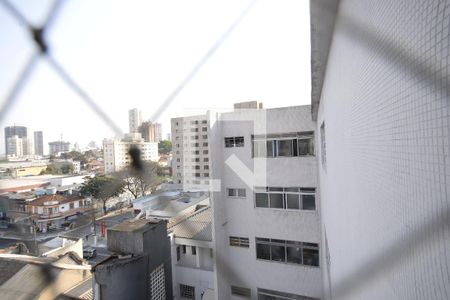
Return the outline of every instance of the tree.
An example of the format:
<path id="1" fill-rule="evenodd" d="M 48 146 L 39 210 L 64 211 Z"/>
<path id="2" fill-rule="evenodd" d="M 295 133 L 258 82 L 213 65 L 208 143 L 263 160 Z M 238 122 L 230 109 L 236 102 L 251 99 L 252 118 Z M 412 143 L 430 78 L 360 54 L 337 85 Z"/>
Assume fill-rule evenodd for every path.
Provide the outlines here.
<path id="1" fill-rule="evenodd" d="M 113 177 L 109 177 L 105 175 L 101 175 L 90 178 L 87 182 L 84 182 L 80 190 L 81 194 L 86 196 L 90 196 L 96 200 L 102 201 L 103 212 L 106 213 L 106 204 L 109 199 L 113 197 L 119 196 L 123 191 L 124 186 L 122 181 L 117 179 Z"/>
<path id="2" fill-rule="evenodd" d="M 170 140 L 161 140 L 158 145 L 158 149 L 159 153 L 165 154 L 169 154 L 172 149 L 172 144 Z"/>
<path id="3" fill-rule="evenodd" d="M 134 198 L 145 196 L 147 192 L 151 190 L 161 183 L 160 182 L 158 175 L 159 164 L 155 162 L 149 161 L 143 161 L 142 171 L 130 166 L 118 172 L 116 172 L 115 177 L 123 182 L 124 189 L 128 191 L 132 194 Z"/>

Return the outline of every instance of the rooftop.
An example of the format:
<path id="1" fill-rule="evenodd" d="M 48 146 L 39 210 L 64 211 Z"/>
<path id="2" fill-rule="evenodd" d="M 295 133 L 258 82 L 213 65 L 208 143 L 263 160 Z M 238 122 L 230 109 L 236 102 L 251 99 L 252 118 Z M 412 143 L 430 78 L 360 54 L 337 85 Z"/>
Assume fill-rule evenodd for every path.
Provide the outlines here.
<path id="1" fill-rule="evenodd" d="M 164 222 L 163 220 L 153 219 L 136 219 L 138 220 L 132 219 L 134 220 L 127 220 L 114 226 L 107 230 L 118 231 L 127 232 L 140 231 L 144 231 L 152 225 L 157 224 L 160 222 Z"/>
<path id="2" fill-rule="evenodd" d="M 48 195 L 42 196 L 28 203 L 31 205 L 38 206 L 46 205 L 43 203 L 52 201 L 56 201 L 58 202 L 54 204 L 61 204 L 70 202 L 78 200 L 85 199 L 84 198 L 80 196 L 70 195 L 61 195 L 57 194 L 53 195 Z"/>
<path id="3" fill-rule="evenodd" d="M 169 228 L 169 231 L 173 233 L 175 238 L 184 238 L 196 240 L 207 241 L 212 241 L 212 229 L 211 225 L 212 221 L 212 210 L 210 206 L 205 208 L 197 211 L 178 223 Z"/>

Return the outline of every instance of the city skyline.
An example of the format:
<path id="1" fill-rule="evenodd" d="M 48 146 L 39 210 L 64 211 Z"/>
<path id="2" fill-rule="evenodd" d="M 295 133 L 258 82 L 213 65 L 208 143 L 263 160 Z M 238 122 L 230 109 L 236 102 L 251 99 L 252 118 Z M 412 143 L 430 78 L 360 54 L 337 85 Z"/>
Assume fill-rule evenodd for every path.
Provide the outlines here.
<path id="1" fill-rule="evenodd" d="M 143 120 L 147 120 L 158 108 L 183 79 L 250 2 L 235 1 L 213 4 L 205 1 L 158 3 L 136 3 L 129 5 L 113 2 L 107 4 L 79 1 L 67 2 L 63 5 L 46 37 L 52 54 L 123 132 L 127 132 L 128 122 L 127 110 L 135 106 L 144 113 Z M 209 109 L 232 110 L 232 103 L 253 100 L 262 101 L 266 108 L 308 104 L 310 87 L 309 43 L 301 41 L 309 41 L 309 1 L 284 1 L 282 5 L 268 1 L 258 1 L 241 23 L 166 110 L 155 121 L 163 125 L 163 136 L 170 132 L 170 118 L 204 113 Z M 43 58 L 37 64 L 28 81 L 0 125 L 4 127 L 14 123 L 29 127 L 46 133 L 46 140 L 57 140 L 62 132 L 65 139 L 83 146 L 93 140 L 99 144 L 105 138 L 111 138 L 115 135 L 100 119 L 49 67 Z M 3 102 L 7 92 L 12 86 L 28 58 L 35 50 L 29 39 L 28 34 L 4 8 L 0 8 L 1 31 L 0 40 L 5 47 L 0 52 L 0 63 L 4 66 L 0 81 L 0 88 L 5 91 L 0 97 Z M 50 5 L 28 1 L 13 3 L 32 23 L 39 23 L 48 10 Z M 116 38 L 118 31 L 124 40 L 118 44 Z M 117 18 L 124 20 L 118 29 Z M 2 155 L 4 146 L 0 145 Z"/>

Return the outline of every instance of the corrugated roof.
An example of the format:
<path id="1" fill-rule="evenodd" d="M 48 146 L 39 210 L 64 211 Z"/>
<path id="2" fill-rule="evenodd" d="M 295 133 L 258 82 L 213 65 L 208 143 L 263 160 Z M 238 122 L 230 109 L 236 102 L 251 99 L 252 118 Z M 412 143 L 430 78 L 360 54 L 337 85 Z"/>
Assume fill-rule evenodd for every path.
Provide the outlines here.
<path id="1" fill-rule="evenodd" d="M 212 220 L 212 210 L 210 206 L 206 208 L 202 209 L 189 216 L 184 220 L 176 224 L 169 229 L 173 233 L 175 237 L 191 239 L 205 241 L 212 241 L 212 228 L 211 224 Z"/>

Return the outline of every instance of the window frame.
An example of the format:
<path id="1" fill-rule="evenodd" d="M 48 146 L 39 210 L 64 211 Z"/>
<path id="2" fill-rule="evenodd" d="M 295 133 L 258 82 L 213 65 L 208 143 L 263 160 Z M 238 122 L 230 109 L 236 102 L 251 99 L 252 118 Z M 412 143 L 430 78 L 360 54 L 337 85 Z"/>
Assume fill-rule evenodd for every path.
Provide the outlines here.
<path id="1" fill-rule="evenodd" d="M 288 264 L 295 265 L 307 266 L 311 267 L 320 268 L 320 243 L 314 243 L 295 241 L 276 239 L 267 238 L 255 237 L 255 243 L 256 259 L 263 261 L 270 261 Z M 292 261 L 288 261 L 288 248 L 293 248 L 298 249 L 295 251 L 300 251 L 301 259 L 300 264 Z M 309 251 L 313 251 L 317 252 L 314 257 L 309 257 L 310 261 L 315 260 L 318 264 L 306 264 L 305 261 L 304 250 Z M 284 248 L 283 253 L 282 259 L 273 259 L 272 250 L 276 248 Z M 268 248 L 269 252 L 269 259 L 262 258 L 261 252 L 257 251 L 263 247 Z"/>
<path id="2" fill-rule="evenodd" d="M 277 210 L 299 211 L 306 212 L 317 212 L 317 188 L 287 187 L 254 187 L 253 193 L 254 205 L 255 208 L 261 208 L 265 209 L 267 208 Z M 304 197 L 307 196 L 314 196 L 314 205 L 313 209 L 306 209 Z M 298 208 L 290 207 L 289 202 L 289 195 L 298 195 Z M 280 193 L 282 196 L 282 205 L 276 205 L 278 206 L 272 205 L 272 201 L 275 201 L 275 197 L 271 195 L 279 195 Z M 259 195 L 267 195 L 267 206 L 262 206 L 258 205 L 258 201 L 261 201 L 265 199 L 257 199 Z M 276 201 L 280 201 L 278 198 Z"/>

